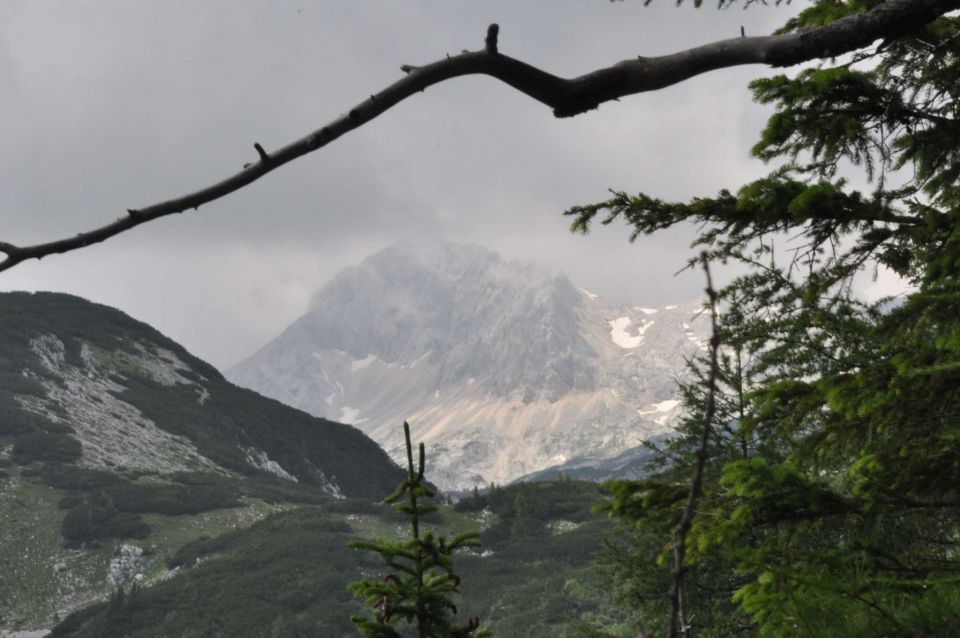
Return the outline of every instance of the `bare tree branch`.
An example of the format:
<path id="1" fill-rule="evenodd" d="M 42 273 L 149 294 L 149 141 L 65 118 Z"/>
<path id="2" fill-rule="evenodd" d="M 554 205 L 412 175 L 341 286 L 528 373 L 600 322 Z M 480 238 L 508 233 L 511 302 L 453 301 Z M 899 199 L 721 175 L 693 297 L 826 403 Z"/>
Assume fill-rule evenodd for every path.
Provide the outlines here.
<path id="1" fill-rule="evenodd" d="M 243 170 L 217 183 L 178 198 L 127 211 L 127 215 L 97 229 L 47 243 L 23 247 L 0 241 L 0 253 L 7 255 L 0 263 L 0 272 L 27 260 L 66 252 L 100 242 L 154 219 L 196 208 L 242 188 L 283 165 L 320 148 L 368 122 L 410 96 L 449 79 L 467 75 L 486 75 L 497 79 L 553 109 L 556 117 L 570 117 L 597 108 L 604 102 L 647 91 L 657 90 L 713 70 L 747 64 L 763 64 L 780 68 L 819 58 L 831 57 L 866 47 L 876 40 L 897 38 L 960 6 L 960 0 L 889 0 L 871 10 L 845 17 L 827 25 L 796 33 L 759 37 L 737 37 L 659 57 L 638 57 L 570 79 L 561 78 L 498 52 L 498 25 L 489 26 L 483 50 L 469 51 L 421 66 L 402 65 L 405 77 L 353 107 L 346 114 L 302 138 L 268 154 L 258 142 L 255 146 L 260 160 L 244 166 Z"/>
<path id="2" fill-rule="evenodd" d="M 686 538 L 692 526 L 697 502 L 701 496 L 704 472 L 706 464 L 709 440 L 716 412 L 716 392 L 718 372 L 718 354 L 720 343 L 718 324 L 718 294 L 713 285 L 707 254 L 703 253 L 701 257 L 707 282 L 706 292 L 708 296 L 711 320 L 712 335 L 710 340 L 708 376 L 706 380 L 707 394 L 707 402 L 699 448 L 696 452 L 696 465 L 691 483 L 687 501 L 680 520 L 673 532 L 674 558 L 674 567 L 671 574 L 671 613 L 667 636 L 673 638 L 680 636 L 686 638 L 689 634 L 689 627 L 683 605 L 683 584 Z"/>

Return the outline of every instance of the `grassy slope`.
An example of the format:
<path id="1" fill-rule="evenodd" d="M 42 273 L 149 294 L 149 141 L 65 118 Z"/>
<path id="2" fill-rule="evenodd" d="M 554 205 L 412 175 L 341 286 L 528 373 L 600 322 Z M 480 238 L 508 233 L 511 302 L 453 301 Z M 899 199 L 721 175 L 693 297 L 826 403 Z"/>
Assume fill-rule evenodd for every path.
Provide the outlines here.
<path id="1" fill-rule="evenodd" d="M 145 583 L 157 582 L 168 574 L 165 559 L 187 543 L 250 525 L 273 513 L 292 507 L 293 496 L 284 497 L 251 487 L 240 497 L 243 507 L 219 508 L 190 515 L 143 514 L 142 520 L 150 526 L 150 535 L 144 539 L 107 538 L 84 544 L 82 548 L 67 549 L 61 534 L 61 524 L 67 511 L 57 506 L 69 492 L 49 486 L 41 476 L 25 476 L 22 469 L 12 465 L 3 469 L 9 476 L 0 480 L 0 586 L 0 627 L 29 629 L 50 626 L 71 612 L 107 598 L 113 590 L 106 577 L 110 562 L 122 543 L 132 543 L 145 548 Z M 331 499 L 325 495 L 313 494 L 318 503 Z M 272 503 L 262 499 L 269 496 Z"/>
<path id="2" fill-rule="evenodd" d="M 362 576 L 379 574 L 380 567 L 373 556 L 345 549 L 348 540 L 359 537 L 394 536 L 404 523 L 392 510 L 374 508 L 363 502 L 349 501 L 282 512 L 244 530 L 186 546 L 173 561 L 183 571 L 176 578 L 145 590 L 121 603 L 105 604 L 74 615 L 57 628 L 52 636 L 77 638 L 121 636 L 132 638 L 159 638 L 163 636 L 247 637 L 356 636 L 348 617 L 360 609 L 344 586 Z M 566 481 L 553 484 L 530 484 L 502 489 L 496 501 L 484 504 L 494 515 L 472 508 L 444 508 L 429 526 L 446 535 L 478 526 L 481 519 L 487 522 L 485 549 L 493 555 L 460 555 L 457 563 L 463 578 L 462 614 L 479 615 L 497 635 L 520 638 L 577 636 L 584 624 L 596 627 L 625 627 L 623 620 L 602 593 L 591 568 L 591 557 L 610 525 L 589 515 L 589 507 L 599 496 L 596 485 Z M 538 511 L 529 517 L 514 507 L 518 500 Z M 548 501 L 558 495 L 562 496 L 559 509 Z"/>

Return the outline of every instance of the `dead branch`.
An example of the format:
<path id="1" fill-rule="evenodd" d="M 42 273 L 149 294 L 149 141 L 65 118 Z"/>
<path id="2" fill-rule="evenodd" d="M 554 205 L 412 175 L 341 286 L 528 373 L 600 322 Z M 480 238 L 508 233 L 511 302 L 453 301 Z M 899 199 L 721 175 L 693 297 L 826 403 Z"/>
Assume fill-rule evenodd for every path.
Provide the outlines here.
<path id="1" fill-rule="evenodd" d="M 127 211 L 127 215 L 96 229 L 51 242 L 24 247 L 0 241 L 0 253 L 7 255 L 0 263 L 0 273 L 26 260 L 63 253 L 94 244 L 157 218 L 198 208 L 244 187 L 285 164 L 318 149 L 370 121 L 408 97 L 447 80 L 466 75 L 486 75 L 497 79 L 551 108 L 556 117 L 571 117 L 597 108 L 605 102 L 643 92 L 657 90 L 710 71 L 744 64 L 763 64 L 774 67 L 789 66 L 814 59 L 831 57 L 866 47 L 878 39 L 888 40 L 905 34 L 960 6 L 960 0 L 890 0 L 870 10 L 849 16 L 824 26 L 796 33 L 758 37 L 737 37 L 659 57 L 638 57 L 570 79 L 561 78 L 503 54 L 498 51 L 498 25 L 488 27 L 483 49 L 463 52 L 422 66 L 402 65 L 405 77 L 360 103 L 332 122 L 269 155 L 258 142 L 255 146 L 260 161 L 245 164 L 243 170 L 215 184 L 174 199 Z"/>

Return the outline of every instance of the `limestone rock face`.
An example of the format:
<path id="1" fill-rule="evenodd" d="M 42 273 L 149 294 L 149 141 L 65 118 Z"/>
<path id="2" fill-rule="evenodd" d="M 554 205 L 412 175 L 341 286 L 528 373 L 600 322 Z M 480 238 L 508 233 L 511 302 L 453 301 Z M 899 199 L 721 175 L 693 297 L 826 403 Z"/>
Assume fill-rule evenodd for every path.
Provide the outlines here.
<path id="1" fill-rule="evenodd" d="M 507 262 L 494 252 L 475 246 L 428 241 L 392 246 L 341 272 L 315 296 L 309 311 L 258 352 L 226 373 L 232 381 L 314 414 L 355 425 L 377 440 L 399 461 L 402 454 L 400 423 L 409 420 L 415 437 L 428 443 L 432 480 L 445 489 L 463 489 L 490 482 L 503 483 L 549 467 L 611 458 L 670 428 L 679 411 L 674 379 L 683 374 L 685 359 L 704 347 L 707 327 L 698 301 L 655 308 L 623 306 L 576 287 L 565 277 L 526 263 Z"/>
<path id="2" fill-rule="evenodd" d="M 110 585 L 114 587 L 126 582 L 141 579 L 144 566 L 144 550 L 136 545 L 122 544 L 117 551 L 117 556 L 111 560 L 108 569 L 107 580 Z"/>

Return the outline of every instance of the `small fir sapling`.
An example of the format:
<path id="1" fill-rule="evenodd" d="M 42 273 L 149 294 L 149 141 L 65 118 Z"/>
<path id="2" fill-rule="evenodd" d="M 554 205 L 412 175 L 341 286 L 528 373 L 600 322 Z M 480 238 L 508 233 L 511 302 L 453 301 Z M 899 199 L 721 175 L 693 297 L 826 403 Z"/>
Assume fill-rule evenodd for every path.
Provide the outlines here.
<path id="1" fill-rule="evenodd" d="M 428 531 L 421 534 L 420 518 L 438 507 L 428 501 L 437 497 L 424 480 L 425 450 L 423 443 L 419 443 L 419 462 L 415 470 L 409 427 L 405 421 L 403 425 L 408 462 L 408 477 L 385 501 L 410 517 L 411 535 L 406 541 L 352 541 L 350 547 L 379 553 L 388 569 L 381 579 L 366 579 L 349 584 L 349 589 L 375 611 L 373 615 L 355 615 L 352 619 L 361 635 L 367 638 L 402 638 L 410 634 L 404 632 L 401 626 L 416 627 L 416 638 L 482 638 L 490 636 L 489 632 L 480 629 L 480 619 L 475 616 L 462 623 L 453 622 L 457 609 L 449 596 L 459 592 L 460 577 L 453 570 L 453 553 L 460 548 L 479 546 L 479 532 L 473 531 L 461 534 L 449 541 Z"/>

